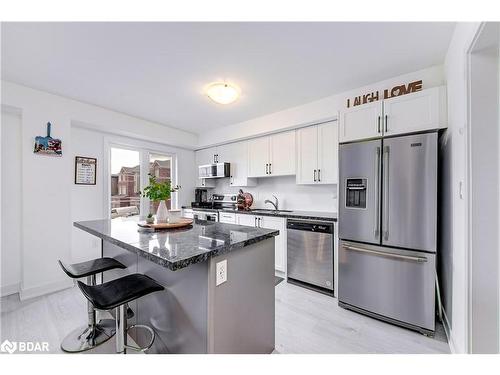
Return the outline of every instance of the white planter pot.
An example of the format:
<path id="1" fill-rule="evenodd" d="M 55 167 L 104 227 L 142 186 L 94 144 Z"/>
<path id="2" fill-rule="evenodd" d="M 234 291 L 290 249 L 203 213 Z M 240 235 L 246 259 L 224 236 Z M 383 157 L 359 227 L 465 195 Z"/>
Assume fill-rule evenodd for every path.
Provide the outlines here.
<path id="1" fill-rule="evenodd" d="M 168 211 L 165 201 L 161 200 L 156 213 L 156 222 L 159 223 L 167 223 L 169 214 Z"/>

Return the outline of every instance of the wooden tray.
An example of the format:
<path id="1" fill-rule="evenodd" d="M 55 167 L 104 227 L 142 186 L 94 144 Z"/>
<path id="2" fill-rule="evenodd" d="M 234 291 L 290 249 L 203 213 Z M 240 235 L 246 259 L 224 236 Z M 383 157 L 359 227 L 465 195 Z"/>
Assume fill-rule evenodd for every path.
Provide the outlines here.
<path id="1" fill-rule="evenodd" d="M 174 223 L 161 223 L 149 224 L 145 222 L 141 222 L 137 224 L 141 227 L 155 229 L 167 229 L 180 228 L 188 226 L 192 224 L 193 223 L 193 219 L 187 218 L 180 218 L 178 222 Z"/>

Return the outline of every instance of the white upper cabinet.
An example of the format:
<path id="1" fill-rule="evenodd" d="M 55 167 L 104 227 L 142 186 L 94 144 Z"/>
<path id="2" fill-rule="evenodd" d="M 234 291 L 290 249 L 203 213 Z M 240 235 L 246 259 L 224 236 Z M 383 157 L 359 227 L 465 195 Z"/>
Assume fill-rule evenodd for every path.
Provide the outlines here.
<path id="1" fill-rule="evenodd" d="M 297 171 L 296 180 L 298 184 L 311 184 L 316 183 L 317 177 L 318 135 L 317 126 L 309 126 L 311 127 L 302 128 L 297 130 Z"/>
<path id="2" fill-rule="evenodd" d="M 229 182 L 230 186 L 256 186 L 256 180 L 254 179 L 248 178 L 248 141 L 238 142 L 224 145 L 217 148 L 217 151 L 219 155 L 219 160 L 221 161 L 230 163 L 230 173 Z"/>
<path id="3" fill-rule="evenodd" d="M 295 149 L 296 151 L 295 131 L 289 131 L 280 133 L 270 136 L 270 149 L 269 172 L 270 176 L 294 175 L 296 172 L 296 156 Z"/>
<path id="4" fill-rule="evenodd" d="M 345 110 L 340 113 L 340 125 L 339 138 L 340 142 L 345 142 L 369 138 L 377 137 L 382 135 L 382 131 L 383 101 L 378 101 L 353 107 Z"/>
<path id="5" fill-rule="evenodd" d="M 318 169 L 317 182 L 323 184 L 334 184 L 338 183 L 338 130 L 336 121 L 335 122 L 318 125 Z"/>
<path id="6" fill-rule="evenodd" d="M 248 162 L 249 160 L 248 173 L 248 177 L 264 177 L 290 175 L 295 175 L 295 131 L 289 131 L 268 136 L 256 138 L 248 141 Z"/>
<path id="7" fill-rule="evenodd" d="M 215 163 L 216 161 L 217 148 L 216 147 L 213 147 L 209 148 L 196 151 L 196 160 L 197 166 L 211 164 Z"/>
<path id="8" fill-rule="evenodd" d="M 297 130 L 297 176 L 296 180 L 297 184 L 336 184 L 338 181 L 338 137 L 337 122 L 330 122 L 322 124 L 303 128 Z"/>
<path id="9" fill-rule="evenodd" d="M 446 122 L 446 91 L 444 87 L 436 87 L 409 94 L 400 96 L 384 100 L 384 135 L 391 135 L 415 132 L 440 128 L 445 126 Z"/>
<path id="10" fill-rule="evenodd" d="M 343 110 L 340 114 L 339 142 L 346 142 L 378 137 L 410 133 L 446 127 L 446 88 L 442 86 L 428 89 L 375 102 L 361 105 Z"/>
<path id="11" fill-rule="evenodd" d="M 248 177 L 264 177 L 268 175 L 269 165 L 269 137 L 259 137 L 248 141 Z"/>

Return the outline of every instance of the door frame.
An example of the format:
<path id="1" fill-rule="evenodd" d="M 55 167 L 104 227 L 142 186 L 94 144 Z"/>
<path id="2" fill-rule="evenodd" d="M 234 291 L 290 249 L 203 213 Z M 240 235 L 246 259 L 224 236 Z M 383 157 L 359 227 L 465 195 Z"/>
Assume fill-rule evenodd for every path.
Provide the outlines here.
<path id="1" fill-rule="evenodd" d="M 466 317 L 467 321 L 466 340 L 467 351 L 471 353 L 475 352 L 475 347 L 473 341 L 473 320 L 474 316 L 473 305 L 474 281 L 473 277 L 474 245 L 474 230 L 473 223 L 477 218 L 471 216 L 474 214 L 473 207 L 473 196 L 478 186 L 486 181 L 481 181 L 477 182 L 473 180 L 474 161 L 477 156 L 477 149 L 474 156 L 472 152 L 473 144 L 472 139 L 476 136 L 480 136 L 481 132 L 474 127 L 475 120 L 472 108 L 475 101 L 472 90 L 473 82 L 473 55 L 480 39 L 488 24 L 487 22 L 482 22 L 478 28 L 469 46 L 466 50 L 465 68 L 467 101 L 466 116 L 466 130 L 465 134 L 466 140 L 466 169 L 465 180 L 466 192 L 465 196 L 466 227 L 467 229 L 465 235 L 466 244 L 467 288 L 467 306 Z M 500 323 L 497 319 L 497 350 L 498 351 L 500 347 Z M 479 149 L 483 153 L 488 153 L 491 157 L 491 150 L 487 148 Z M 500 310 L 500 306 L 498 302 L 500 299 L 500 292 L 497 298 L 497 317 Z M 497 77 L 497 98 L 498 98 L 500 87 L 499 77 Z M 498 174 L 500 163 L 497 157 L 496 169 Z M 499 155 L 499 147 L 500 139 L 497 143 L 496 155 Z M 497 47 L 499 42 L 500 37 L 497 29 Z M 500 280 L 497 280 L 497 288 L 500 289 Z M 500 262 L 498 262 L 497 269 L 497 273 L 500 269 Z M 500 68 L 499 61 L 497 56 L 497 67 Z M 500 207 L 497 207 L 497 216 L 498 212 Z M 497 122 L 499 117 L 497 113 Z M 497 178 L 497 187 L 499 182 Z"/>

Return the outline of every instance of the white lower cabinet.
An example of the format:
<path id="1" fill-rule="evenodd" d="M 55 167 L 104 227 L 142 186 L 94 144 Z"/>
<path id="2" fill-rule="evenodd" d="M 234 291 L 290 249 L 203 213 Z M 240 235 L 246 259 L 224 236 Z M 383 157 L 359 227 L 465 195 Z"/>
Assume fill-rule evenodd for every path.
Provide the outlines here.
<path id="1" fill-rule="evenodd" d="M 284 273 L 286 269 L 286 245 L 287 241 L 286 236 L 286 218 L 275 217 L 263 216 L 260 221 L 260 227 L 264 228 L 269 229 L 279 230 L 280 234 L 275 238 L 275 269 Z"/>
<path id="2" fill-rule="evenodd" d="M 237 224 L 240 225 L 257 227 L 257 216 L 253 215 L 243 214 L 238 214 L 236 215 L 237 219 Z"/>
<path id="3" fill-rule="evenodd" d="M 285 273 L 286 271 L 286 219 L 279 217 L 261 216 L 245 214 L 236 214 L 236 220 L 237 224 L 247 226 L 259 227 L 261 228 L 279 230 L 280 234 L 275 237 L 275 270 Z"/>
<path id="4" fill-rule="evenodd" d="M 236 224 L 237 220 L 236 219 L 236 215 L 235 213 L 227 212 L 219 212 L 219 222 L 224 223 L 232 224 Z"/>

